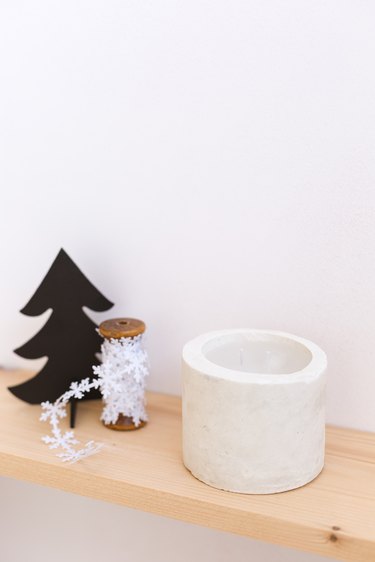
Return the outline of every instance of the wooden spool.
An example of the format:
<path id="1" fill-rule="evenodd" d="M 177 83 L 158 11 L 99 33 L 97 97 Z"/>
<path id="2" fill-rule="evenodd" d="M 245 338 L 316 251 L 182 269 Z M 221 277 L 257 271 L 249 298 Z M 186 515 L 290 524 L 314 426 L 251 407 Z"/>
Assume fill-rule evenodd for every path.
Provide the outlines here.
<path id="1" fill-rule="evenodd" d="M 144 322 L 140 320 L 131 318 L 117 318 L 104 321 L 99 326 L 99 333 L 106 339 L 110 339 L 133 338 L 145 332 L 146 327 Z M 146 421 L 141 420 L 138 426 L 135 426 L 132 418 L 124 415 L 120 414 L 116 422 L 109 424 L 104 423 L 105 427 L 115 430 L 124 431 L 139 429 L 146 425 Z"/>

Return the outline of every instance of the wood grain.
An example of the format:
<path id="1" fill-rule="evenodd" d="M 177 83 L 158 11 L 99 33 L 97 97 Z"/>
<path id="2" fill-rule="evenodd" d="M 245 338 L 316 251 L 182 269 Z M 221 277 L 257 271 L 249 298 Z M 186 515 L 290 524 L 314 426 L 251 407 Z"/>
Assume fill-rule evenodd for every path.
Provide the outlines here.
<path id="1" fill-rule="evenodd" d="M 30 372 L 0 372 L 0 474 L 36 483 L 162 515 L 270 542 L 320 554 L 334 559 L 357 562 L 375 562 L 375 434 L 333 427 L 327 427 L 327 446 L 326 465 L 321 475 L 313 482 L 297 490 L 266 496 L 235 494 L 213 489 L 195 479 L 184 467 L 181 460 L 181 439 L 180 398 L 158 394 L 149 394 L 148 410 L 151 420 L 142 430 L 131 432 L 110 432 L 99 421 L 100 403 L 81 403 L 78 410 L 76 436 L 82 441 L 94 439 L 105 444 L 101 452 L 73 465 L 62 464 L 40 440 L 49 427 L 39 422 L 40 408 L 19 401 L 5 388 L 11 384 L 16 384 L 28 378 Z"/>
<path id="2" fill-rule="evenodd" d="M 137 336 L 145 332 L 146 327 L 144 322 L 140 320 L 131 318 L 116 318 L 103 321 L 99 326 L 99 331 L 101 335 L 105 338 L 110 339 L 118 339 Z"/>

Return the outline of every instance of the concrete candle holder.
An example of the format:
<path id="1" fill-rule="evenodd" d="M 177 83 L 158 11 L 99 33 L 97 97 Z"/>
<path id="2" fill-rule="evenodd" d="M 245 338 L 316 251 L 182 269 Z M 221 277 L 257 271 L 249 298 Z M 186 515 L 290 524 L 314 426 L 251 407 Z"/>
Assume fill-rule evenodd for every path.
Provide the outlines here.
<path id="1" fill-rule="evenodd" d="M 240 329 L 218 331 L 202 335 L 187 343 L 183 350 L 183 462 L 196 478 L 214 487 L 234 492 L 264 494 L 286 491 L 302 486 L 312 480 L 321 472 L 324 462 L 325 428 L 325 407 L 324 402 L 327 362 L 325 353 L 313 342 L 282 332 L 261 330 Z"/>

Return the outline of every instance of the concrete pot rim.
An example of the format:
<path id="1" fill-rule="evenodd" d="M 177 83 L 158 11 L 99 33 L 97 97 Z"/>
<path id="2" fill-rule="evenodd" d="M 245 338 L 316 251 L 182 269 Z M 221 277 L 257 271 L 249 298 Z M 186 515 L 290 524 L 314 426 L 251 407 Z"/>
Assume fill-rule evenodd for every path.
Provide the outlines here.
<path id="1" fill-rule="evenodd" d="M 207 377 L 245 384 L 263 384 L 282 385 L 300 382 L 308 383 L 317 379 L 327 366 L 327 358 L 325 353 L 319 346 L 307 339 L 283 331 L 260 329 L 237 328 L 239 329 L 227 329 L 214 331 L 202 334 L 185 344 L 182 355 L 183 361 L 200 374 L 204 373 Z M 205 356 L 204 349 L 209 343 L 215 340 L 224 340 L 237 335 L 241 335 L 253 340 L 263 341 L 268 338 L 282 338 L 289 343 L 296 343 L 305 347 L 311 353 L 311 359 L 305 367 L 292 373 L 267 373 L 247 372 L 223 367 L 211 361 Z"/>

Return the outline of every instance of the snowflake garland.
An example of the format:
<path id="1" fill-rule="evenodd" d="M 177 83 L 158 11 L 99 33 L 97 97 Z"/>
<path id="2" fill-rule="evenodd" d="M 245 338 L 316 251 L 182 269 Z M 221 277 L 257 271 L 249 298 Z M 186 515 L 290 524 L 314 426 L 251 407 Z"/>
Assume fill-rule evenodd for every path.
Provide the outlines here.
<path id="1" fill-rule="evenodd" d="M 101 347 L 102 359 L 102 364 L 93 368 L 94 374 L 98 376 L 100 383 L 100 388 L 105 404 L 101 417 L 105 424 L 115 423 L 120 414 L 132 418 L 136 427 L 140 425 L 141 420 L 147 421 L 147 415 L 145 409 L 145 380 L 149 373 L 147 353 L 143 347 L 142 336 L 140 335 L 133 338 L 105 339 Z"/>
<path id="2" fill-rule="evenodd" d="M 99 388 L 99 380 L 86 378 L 79 383 L 75 382 L 71 383 L 69 391 L 66 392 L 53 403 L 46 401 L 41 404 L 43 411 L 40 418 L 41 421 L 49 421 L 52 429 L 52 435 L 43 436 L 42 439 L 48 445 L 50 449 L 56 449 L 60 448 L 64 451 L 56 455 L 64 462 L 69 462 L 73 463 L 98 451 L 103 446 L 92 441 L 87 442 L 83 448 L 76 450 L 74 446 L 79 444 L 79 441 L 75 439 L 74 432 L 70 430 L 63 433 L 60 428 L 60 419 L 67 417 L 66 407 L 71 398 L 78 399 L 82 398 L 85 393 L 95 388 Z"/>
<path id="3" fill-rule="evenodd" d="M 50 421 L 52 435 L 43 436 L 42 440 L 52 449 L 63 449 L 57 456 L 64 462 L 73 463 L 95 453 L 102 448 L 102 444 L 89 441 L 81 448 L 76 449 L 74 445 L 79 445 L 79 441 L 75 439 L 73 430 L 62 432 L 60 428 L 60 419 L 67 417 L 66 406 L 71 399 L 80 399 L 88 392 L 93 389 L 99 389 L 103 397 L 105 405 L 101 417 L 105 424 L 115 423 L 120 414 L 132 418 L 136 427 L 143 421 L 147 421 L 147 415 L 145 409 L 145 380 L 149 373 L 148 357 L 143 345 L 142 334 L 132 338 L 105 339 L 101 347 L 102 359 L 102 365 L 93 366 L 93 371 L 97 378 L 90 379 L 86 378 L 78 382 L 72 382 L 68 391 L 66 392 L 53 403 L 46 401 L 41 404 L 42 408 L 41 421 Z"/>

